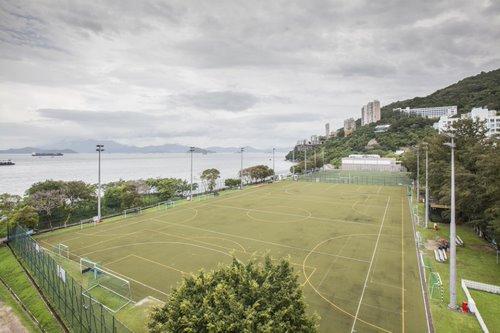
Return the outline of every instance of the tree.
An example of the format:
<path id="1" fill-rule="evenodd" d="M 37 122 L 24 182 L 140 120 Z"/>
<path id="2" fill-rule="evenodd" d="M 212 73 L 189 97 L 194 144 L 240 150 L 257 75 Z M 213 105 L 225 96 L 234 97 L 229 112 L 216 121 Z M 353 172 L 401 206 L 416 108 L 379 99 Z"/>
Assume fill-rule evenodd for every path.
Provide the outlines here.
<path id="1" fill-rule="evenodd" d="M 203 171 L 200 178 L 205 181 L 207 181 L 208 188 L 209 192 L 212 192 L 215 187 L 216 183 L 216 181 L 220 176 L 220 171 L 214 168 L 210 168 L 212 169 L 207 169 Z"/>
<path id="2" fill-rule="evenodd" d="M 500 239 L 500 216 L 499 212 L 500 202 L 500 175 L 497 170 L 500 163 L 500 151 L 498 139 L 490 139 L 485 136 L 484 124 L 468 119 L 460 119 L 453 124 L 453 132 L 455 136 L 456 148 L 455 160 L 456 206 L 456 218 L 459 223 L 466 223 L 478 228 L 491 239 Z M 435 134 L 426 138 L 429 151 L 429 188 L 431 200 L 441 204 L 450 204 L 450 149 L 443 144 L 449 140 L 446 135 Z M 416 178 L 416 151 L 408 151 L 403 155 L 402 162 Z M 442 211 L 442 217 L 446 222 L 449 218 L 449 211 Z M 419 178 L 422 185 L 424 179 L 424 171 L 421 166 Z M 423 150 L 421 147 L 421 158 Z"/>
<path id="3" fill-rule="evenodd" d="M 236 188 L 240 186 L 241 182 L 241 180 L 239 179 L 227 178 L 229 179 L 225 179 L 224 183 L 226 187 L 232 188 Z"/>
<path id="4" fill-rule="evenodd" d="M 168 200 L 173 198 L 176 196 L 180 196 L 185 193 L 190 191 L 190 185 L 185 180 L 174 178 L 151 178 L 146 180 L 146 183 L 151 186 L 152 192 L 156 192 L 159 196 L 161 200 Z M 197 184 L 193 184 L 193 190 L 197 190 Z"/>
<path id="5" fill-rule="evenodd" d="M 137 190 L 137 188 L 133 183 L 127 182 L 121 182 L 116 185 L 107 187 L 103 197 L 103 202 L 105 206 L 115 211 L 119 209 L 123 210 L 134 207 L 139 206 L 141 202 L 141 198 Z"/>
<path id="6" fill-rule="evenodd" d="M 24 226 L 28 228 L 33 229 L 38 225 L 39 221 L 39 215 L 34 207 L 30 206 L 23 206 L 17 208 L 11 215 L 9 219 L 9 223 L 11 226 L 20 225 Z"/>
<path id="7" fill-rule="evenodd" d="M 55 191 L 61 191 L 61 193 L 64 189 L 65 185 L 63 181 L 55 180 L 46 180 L 41 182 L 37 182 L 31 185 L 29 189 L 25 193 L 29 196 L 35 194 L 36 192 Z"/>
<path id="8" fill-rule="evenodd" d="M 64 204 L 64 196 L 61 190 L 49 190 L 43 191 L 36 192 L 31 195 L 28 200 L 29 204 L 36 209 L 38 213 L 42 213 L 46 216 L 49 223 L 51 229 L 53 228 L 52 221 L 52 217 L 55 210 L 60 207 Z"/>
<path id="9" fill-rule="evenodd" d="M 269 177 L 274 175 L 274 173 L 273 169 L 268 167 L 269 166 L 261 165 L 257 165 L 255 166 L 249 167 L 240 171 L 240 175 L 244 176 L 243 177 L 251 179 L 253 181 L 261 181 Z"/>
<path id="10" fill-rule="evenodd" d="M 306 307 L 298 281 L 289 262 L 283 259 L 275 265 L 268 256 L 263 264 L 258 264 L 254 261 L 244 264 L 234 258 L 229 266 L 221 266 L 210 272 L 201 271 L 196 275 L 185 277 L 180 286 L 172 291 L 164 307 L 153 309 L 148 325 L 151 332 L 317 332 L 317 317 L 306 315 Z"/>
<path id="11" fill-rule="evenodd" d="M 21 197 L 17 195 L 13 195 L 6 193 L 2 193 L 4 194 L 0 194 L 0 219 L 7 216 L 18 206 L 21 201 Z"/>

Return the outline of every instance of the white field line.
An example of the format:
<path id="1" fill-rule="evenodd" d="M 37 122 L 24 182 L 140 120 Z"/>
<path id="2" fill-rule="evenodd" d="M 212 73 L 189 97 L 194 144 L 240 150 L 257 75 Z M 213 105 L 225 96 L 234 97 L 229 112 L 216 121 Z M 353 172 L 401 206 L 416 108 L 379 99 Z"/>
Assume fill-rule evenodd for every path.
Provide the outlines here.
<path id="1" fill-rule="evenodd" d="M 402 295 L 402 301 L 401 299 L 402 306 L 401 317 L 402 333 L 406 332 L 405 331 L 405 320 L 404 316 L 405 308 L 405 291 L 404 270 L 404 254 L 405 256 L 404 247 L 404 226 L 403 217 L 404 219 L 403 211 L 404 205 L 403 196 L 401 196 L 401 273 L 402 285 L 401 289 Z"/>
<path id="2" fill-rule="evenodd" d="M 202 231 L 221 235 L 231 237 L 243 239 L 261 243 L 298 250 L 306 252 L 311 252 L 309 249 L 294 246 L 268 241 L 237 235 L 221 232 L 215 231 L 208 229 L 192 226 L 158 220 L 160 222 L 170 225 Z M 370 261 L 361 259 L 344 256 L 337 255 L 325 252 L 317 251 L 313 251 L 312 253 L 325 255 L 333 257 L 337 257 L 343 259 L 355 261 L 360 262 L 367 263 Z"/>
<path id="3" fill-rule="evenodd" d="M 249 212 L 257 212 L 273 214 L 278 215 L 298 217 L 311 219 L 341 223 L 351 224 L 355 224 L 359 225 L 376 227 L 377 225 L 372 224 L 368 223 L 351 221 L 350 220 L 338 219 L 325 218 L 310 216 L 308 217 L 303 215 L 290 213 L 279 212 L 275 211 L 255 209 L 238 207 L 225 205 L 212 204 L 213 206 L 218 207 L 232 209 L 241 210 Z"/>
<path id="4" fill-rule="evenodd" d="M 296 193 L 292 193 L 286 192 L 286 193 L 290 194 L 285 196 L 285 195 L 277 193 L 272 193 L 273 198 L 274 197 L 286 197 L 288 201 L 289 200 L 293 200 L 297 201 L 306 202 L 325 203 L 332 204 L 333 200 L 338 200 L 338 198 L 331 198 L 331 200 L 325 200 L 325 197 L 323 196 L 304 195 L 300 195 L 301 198 L 294 198 L 289 196 L 292 195 L 297 195 Z M 353 204 L 349 203 L 341 203 L 337 201 L 334 201 L 335 205 L 349 206 L 353 207 Z M 381 205 L 369 204 L 365 204 L 365 203 L 362 205 L 369 207 L 378 207 Z M 309 197 L 313 199 L 303 199 L 302 199 L 302 197 Z M 357 201 L 354 203 L 356 204 L 359 202 Z M 322 198 L 320 199 L 314 199 L 315 198 Z M 367 198 L 370 196 L 368 194 Z M 365 201 L 366 203 L 366 198 Z"/>
<path id="5" fill-rule="evenodd" d="M 357 319 L 361 306 L 365 291 L 368 283 L 368 279 L 370 274 L 371 268 L 373 264 L 374 260 L 376 254 L 379 241 L 382 230 L 384 224 L 387 211 L 390 201 L 391 197 L 389 195 L 386 205 L 384 213 L 377 237 L 375 245 L 370 262 L 365 280 L 361 296 L 358 305 L 351 330 L 351 333 L 353 333 Z"/>
<path id="6" fill-rule="evenodd" d="M 325 279 L 329 273 L 334 264 L 337 260 L 339 258 L 335 258 L 331 263 L 327 271 L 322 278 L 318 285 L 318 288 L 320 288 Z M 337 254 L 340 255 L 348 243 L 349 243 L 351 236 L 349 236 L 346 240 L 346 241 L 341 248 Z"/>

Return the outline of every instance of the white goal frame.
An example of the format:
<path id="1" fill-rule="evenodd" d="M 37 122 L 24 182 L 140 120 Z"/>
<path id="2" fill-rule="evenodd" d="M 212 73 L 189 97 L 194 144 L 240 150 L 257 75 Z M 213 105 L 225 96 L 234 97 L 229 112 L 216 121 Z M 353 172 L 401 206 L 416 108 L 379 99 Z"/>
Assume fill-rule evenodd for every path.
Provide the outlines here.
<path id="1" fill-rule="evenodd" d="M 138 207 L 134 207 L 136 208 L 131 208 L 123 210 L 123 214 L 126 219 L 128 213 L 130 215 L 132 213 L 137 215 L 142 213 L 142 208 Z"/>
<path id="2" fill-rule="evenodd" d="M 121 309 L 127 305 L 132 302 L 131 293 L 130 281 L 123 278 L 104 269 L 100 268 L 98 264 L 86 258 L 80 258 L 80 270 L 81 274 L 84 274 L 84 268 L 92 270 L 93 275 L 93 279 L 86 290 L 83 293 L 84 296 L 89 297 L 89 291 L 97 287 L 100 287 L 110 292 L 123 299 L 124 299 L 124 303 L 117 309 L 112 309 L 108 307 L 100 302 L 105 308 L 114 313 L 118 312 Z M 103 279 L 99 276 L 105 276 L 121 282 L 123 288 L 127 291 L 126 296 L 120 293 L 101 283 Z M 95 300 L 94 298 L 91 299 Z"/>
<path id="3" fill-rule="evenodd" d="M 58 255 L 65 258 L 69 259 L 69 246 L 66 245 L 61 243 L 59 243 L 55 245 L 53 249 L 54 250 L 53 252 Z"/>

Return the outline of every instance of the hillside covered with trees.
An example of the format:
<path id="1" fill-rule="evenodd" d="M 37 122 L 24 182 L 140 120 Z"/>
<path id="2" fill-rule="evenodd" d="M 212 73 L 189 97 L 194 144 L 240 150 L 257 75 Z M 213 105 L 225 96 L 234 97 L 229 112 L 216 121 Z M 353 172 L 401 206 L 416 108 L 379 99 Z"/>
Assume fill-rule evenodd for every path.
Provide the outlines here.
<path id="1" fill-rule="evenodd" d="M 360 126 L 360 118 L 356 122 L 357 129 L 349 136 L 345 137 L 343 129 L 340 129 L 337 137 L 325 139 L 321 145 L 308 147 L 308 158 L 307 165 L 308 169 L 323 166 L 323 151 L 325 163 L 339 166 L 341 158 L 354 153 L 365 153 L 378 154 L 382 156 L 394 156 L 394 152 L 399 149 L 413 146 L 430 135 L 436 133 L 432 126 L 436 119 L 428 119 L 393 111 L 393 108 L 442 106 L 447 105 L 457 105 L 460 113 L 468 112 L 474 107 L 482 106 L 491 109 L 500 110 L 500 69 L 488 72 L 483 72 L 475 76 L 469 77 L 445 88 L 439 90 L 425 97 L 420 97 L 392 103 L 381 108 L 381 118 L 379 122 L 364 126 Z M 296 172 L 301 172 L 304 167 L 304 152 L 295 146 L 295 158 L 298 162 L 295 168 Z M 375 125 L 390 124 L 391 126 L 385 133 L 375 133 Z M 289 152 L 287 159 L 292 161 L 293 153 Z M 314 152 L 321 157 L 314 160 Z"/>

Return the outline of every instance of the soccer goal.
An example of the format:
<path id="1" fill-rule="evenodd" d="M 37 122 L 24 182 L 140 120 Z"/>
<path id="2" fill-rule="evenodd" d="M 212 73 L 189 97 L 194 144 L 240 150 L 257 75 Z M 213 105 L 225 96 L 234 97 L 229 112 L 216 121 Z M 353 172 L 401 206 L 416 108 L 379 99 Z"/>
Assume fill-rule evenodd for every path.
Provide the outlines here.
<path id="1" fill-rule="evenodd" d="M 123 214 L 125 218 L 130 216 L 137 215 L 142 213 L 142 209 L 140 207 L 137 207 L 133 208 L 127 209 L 123 211 Z"/>
<path id="2" fill-rule="evenodd" d="M 109 310 L 115 313 L 124 307 L 132 301 L 131 294 L 130 282 L 127 280 L 100 267 L 97 263 L 85 258 L 80 258 L 80 271 L 84 279 L 86 287 L 83 295 L 99 302 Z"/>
<path id="3" fill-rule="evenodd" d="M 175 201 L 169 200 L 161 202 L 156 205 L 157 209 L 169 210 L 167 209 L 171 208 L 175 207 Z"/>
<path id="4" fill-rule="evenodd" d="M 54 244 L 53 252 L 58 255 L 65 258 L 69 258 L 69 248 L 67 245 L 60 243 L 55 245 Z"/>

